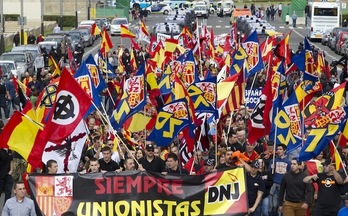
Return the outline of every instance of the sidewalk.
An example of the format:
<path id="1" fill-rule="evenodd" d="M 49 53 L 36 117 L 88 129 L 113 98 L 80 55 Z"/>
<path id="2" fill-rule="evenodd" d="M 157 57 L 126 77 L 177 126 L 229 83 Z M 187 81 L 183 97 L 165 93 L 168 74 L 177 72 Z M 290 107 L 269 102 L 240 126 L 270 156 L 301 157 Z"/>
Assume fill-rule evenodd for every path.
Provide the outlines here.
<path id="1" fill-rule="evenodd" d="M 19 25 L 18 25 L 17 21 L 6 21 L 5 24 L 5 31 L 4 35 L 5 41 L 5 48 L 13 43 L 13 37 L 16 32 L 21 30 L 21 26 Z M 32 20 L 28 20 L 27 25 L 24 26 L 24 32 L 28 35 L 29 32 L 31 32 L 37 37 L 41 32 L 41 22 L 39 21 Z M 55 27 L 56 23 L 55 21 L 44 21 L 44 25 L 45 31 L 51 30 Z"/>

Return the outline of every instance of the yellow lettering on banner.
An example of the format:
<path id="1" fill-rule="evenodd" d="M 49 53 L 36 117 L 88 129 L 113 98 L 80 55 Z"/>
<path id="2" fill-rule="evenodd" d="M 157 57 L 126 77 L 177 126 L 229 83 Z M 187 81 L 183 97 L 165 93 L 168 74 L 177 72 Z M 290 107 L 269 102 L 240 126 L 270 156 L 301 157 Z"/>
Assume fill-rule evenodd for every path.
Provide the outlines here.
<path id="1" fill-rule="evenodd" d="M 334 135 L 339 129 L 339 125 L 333 124 L 329 124 L 327 129 L 327 133 L 326 136 Z"/>
<path id="2" fill-rule="evenodd" d="M 157 216 L 163 216 L 163 211 L 161 207 L 160 208 L 160 204 L 162 204 L 162 201 L 160 200 L 154 200 L 153 202 L 153 206 L 157 212 L 152 215 Z"/>
<path id="3" fill-rule="evenodd" d="M 153 215 L 152 210 L 152 208 L 147 207 L 147 214 L 145 215 Z M 147 201 L 147 206 L 151 206 L 152 204 L 151 205 L 152 201 L 153 200 L 147 200 L 146 203 Z"/>
<path id="4" fill-rule="evenodd" d="M 189 207 L 190 205 L 188 201 L 183 201 L 185 202 L 180 202 L 177 206 L 175 210 L 175 215 L 180 215 L 189 216 Z"/>
<path id="5" fill-rule="evenodd" d="M 169 131 L 167 131 L 163 130 L 163 137 L 166 138 L 172 138 L 174 133 L 175 127 L 175 126 L 180 125 L 181 125 L 183 121 L 179 119 L 171 118 L 172 116 L 172 114 L 164 112 L 160 112 L 158 115 L 157 120 L 155 127 L 158 130 L 162 129 L 165 124 L 169 121 Z"/>
<path id="6" fill-rule="evenodd" d="M 242 60 L 246 58 L 247 56 L 248 58 L 248 56 L 244 49 L 240 48 L 239 48 L 235 56 L 234 57 L 235 60 Z"/>
<path id="7" fill-rule="evenodd" d="M 174 215 L 173 212 L 173 207 L 177 205 L 178 204 L 174 201 L 170 201 L 166 200 L 165 199 L 164 204 L 167 205 L 167 215 Z"/>
<path id="8" fill-rule="evenodd" d="M 163 86 L 165 86 L 166 89 L 170 89 L 171 87 L 170 80 L 170 76 L 168 75 L 164 77 L 161 81 L 158 86 L 160 90 L 162 87 Z"/>
<path id="9" fill-rule="evenodd" d="M 193 210 L 193 212 L 190 212 L 190 216 L 196 216 L 200 215 L 200 209 L 198 205 L 202 204 L 199 202 L 201 201 L 192 201 L 191 204 L 191 206 Z"/>
<path id="10" fill-rule="evenodd" d="M 117 216 L 128 216 L 130 213 L 130 204 L 126 201 L 118 201 L 117 203 L 116 201 L 115 208 L 115 212 Z M 121 212 L 121 210 L 122 209 L 125 211 Z"/>
<path id="11" fill-rule="evenodd" d="M 309 146 L 305 149 L 305 152 L 313 152 L 319 142 L 321 138 L 323 138 L 324 135 L 327 129 L 325 128 L 321 129 L 315 129 L 311 130 L 311 131 L 308 137 L 312 137 L 312 136 L 314 137 L 311 142 Z"/>
<path id="12" fill-rule="evenodd" d="M 93 202 L 93 215 L 96 215 L 107 216 L 106 211 L 106 203 L 104 202 L 99 203 L 97 202 Z"/>
<path id="13" fill-rule="evenodd" d="M 278 134 L 277 137 L 280 143 L 284 143 L 287 144 L 291 142 L 291 143 L 295 143 L 296 141 L 295 137 L 293 135 L 289 129 L 291 125 L 290 120 L 287 114 L 282 110 L 280 110 L 278 114 L 276 116 L 274 121 L 276 126 L 281 129 L 288 129 L 288 132 L 284 138 L 284 135 L 282 134 Z"/>
<path id="14" fill-rule="evenodd" d="M 202 93 L 203 93 L 201 89 L 196 86 L 192 85 L 191 85 L 188 90 L 187 90 L 190 97 L 197 96 L 198 96 L 194 104 L 194 108 L 196 108 L 202 103 L 204 106 L 209 107 L 209 105 L 206 100 L 202 95 Z"/>
<path id="15" fill-rule="evenodd" d="M 125 100 L 123 101 L 122 102 L 122 106 L 121 104 L 119 111 L 118 109 L 118 112 L 116 108 L 114 115 L 114 119 L 117 120 L 115 121 L 119 123 L 119 121 L 121 117 L 121 116 L 126 115 L 128 115 L 129 111 L 130 113 L 130 108 Z"/>
<path id="16" fill-rule="evenodd" d="M 132 216 L 134 216 L 138 215 L 139 212 L 142 215 L 144 215 L 145 209 L 145 201 L 142 200 L 138 202 L 137 202 L 132 201 L 131 205 L 132 203 L 131 208 Z"/>
<path id="17" fill-rule="evenodd" d="M 114 203 L 111 201 L 109 201 L 108 204 L 108 211 L 110 216 L 112 216 L 114 212 Z"/>
<path id="18" fill-rule="evenodd" d="M 77 209 L 77 215 L 82 216 L 89 216 L 91 211 L 91 204 L 90 202 L 84 203 L 85 202 L 80 202 Z"/>

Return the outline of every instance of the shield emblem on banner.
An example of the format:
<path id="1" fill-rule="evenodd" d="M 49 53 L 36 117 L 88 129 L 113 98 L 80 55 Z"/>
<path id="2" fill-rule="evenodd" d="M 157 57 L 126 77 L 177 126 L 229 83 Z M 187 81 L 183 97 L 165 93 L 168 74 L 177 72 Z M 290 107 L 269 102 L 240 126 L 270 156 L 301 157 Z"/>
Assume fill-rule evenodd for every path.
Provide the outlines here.
<path id="1" fill-rule="evenodd" d="M 54 176 L 50 177 L 51 176 L 37 176 L 36 179 L 36 194 L 37 194 L 36 198 L 38 205 L 42 211 L 45 215 L 53 215 L 54 211 L 53 207 L 54 191 Z"/>
<path id="2" fill-rule="evenodd" d="M 185 84 L 186 85 L 190 85 L 194 82 L 195 78 L 195 67 L 194 62 L 190 61 L 186 61 L 184 64 L 184 66 L 182 74 L 182 79 Z"/>
<path id="3" fill-rule="evenodd" d="M 144 80 L 143 76 L 135 76 L 132 78 L 127 80 L 127 86 L 126 90 L 128 94 L 128 98 L 127 101 L 130 108 L 133 109 L 137 107 L 144 99 Z"/>
<path id="4" fill-rule="evenodd" d="M 247 59 L 247 67 L 248 71 L 250 71 L 258 64 L 260 59 L 259 60 L 258 44 L 255 42 L 247 42 L 247 43 L 243 45 L 243 47 L 245 50 L 248 56 Z"/>
<path id="5" fill-rule="evenodd" d="M 55 176 L 54 187 L 55 185 L 54 209 L 57 214 L 60 215 L 68 210 L 69 210 L 71 204 L 73 199 L 73 176 Z"/>
<path id="6" fill-rule="evenodd" d="M 88 70 L 89 71 L 95 87 L 97 88 L 99 86 L 100 82 L 98 69 L 95 65 L 89 64 L 85 65 L 87 66 Z"/>
<path id="7" fill-rule="evenodd" d="M 72 197 L 55 197 L 54 200 L 54 206 L 55 212 L 59 215 L 63 214 L 64 212 L 68 211 L 72 203 L 73 199 Z"/>

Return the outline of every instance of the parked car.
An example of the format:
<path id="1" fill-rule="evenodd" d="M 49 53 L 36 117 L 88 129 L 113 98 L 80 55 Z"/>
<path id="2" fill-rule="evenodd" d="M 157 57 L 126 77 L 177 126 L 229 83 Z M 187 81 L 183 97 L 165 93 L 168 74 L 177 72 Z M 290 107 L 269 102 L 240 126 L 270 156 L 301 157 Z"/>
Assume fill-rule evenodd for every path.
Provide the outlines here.
<path id="1" fill-rule="evenodd" d="M 338 39 L 339 33 L 342 31 L 348 31 L 348 28 L 346 27 L 335 27 L 332 31 L 332 37 L 330 41 L 329 40 L 329 45 L 328 45 L 331 50 L 334 50 L 336 45 L 336 43 Z"/>
<path id="2" fill-rule="evenodd" d="M 326 30 L 324 34 L 322 35 L 321 44 L 324 45 L 328 45 L 328 43 L 330 40 L 332 36 L 331 37 L 332 31 L 333 30 Z"/>
<path id="3" fill-rule="evenodd" d="M 40 48 L 40 49 L 45 48 L 45 49 L 47 53 L 48 54 L 49 54 L 52 48 L 52 47 L 56 47 L 58 46 L 58 42 L 54 41 L 41 41 L 43 42 L 39 42 L 39 44 L 38 44 Z"/>
<path id="4" fill-rule="evenodd" d="M 85 45 L 82 33 L 81 31 L 73 30 L 69 31 L 68 33 L 72 41 L 72 46 L 75 47 L 79 44 L 83 47 L 86 47 L 83 45 Z"/>
<path id="5" fill-rule="evenodd" d="M 107 18 L 97 18 L 94 20 L 101 20 L 102 24 L 103 22 L 103 27 L 107 28 L 106 29 L 106 30 L 110 30 L 110 20 Z"/>
<path id="6" fill-rule="evenodd" d="M 85 47 L 94 45 L 93 44 L 93 38 L 89 30 L 90 29 L 84 28 L 79 28 L 75 30 L 81 32 L 83 39 L 84 48 Z"/>
<path id="7" fill-rule="evenodd" d="M 92 28 L 95 23 L 97 28 L 98 26 L 99 30 L 101 30 L 101 26 L 99 26 L 100 22 L 98 22 L 95 20 L 85 20 L 81 22 L 80 23 L 79 27 L 82 26 L 90 26 L 91 28 L 91 33 L 93 34 L 92 30 L 93 32 L 93 29 Z M 100 36 L 100 35 L 92 35 L 95 37 L 94 40 Z"/>
<path id="8" fill-rule="evenodd" d="M 31 75 L 34 74 L 35 70 L 34 65 L 34 59 L 31 53 L 29 52 L 7 52 L 9 53 L 4 53 L 0 56 L 0 60 L 11 60 L 16 62 L 18 66 L 17 68 L 21 77 L 18 78 L 20 78 L 23 76 L 26 71 L 28 71 Z"/>
<path id="9" fill-rule="evenodd" d="M 110 32 L 111 36 L 116 35 L 121 33 L 121 24 L 126 26 L 129 27 L 128 19 L 126 18 L 114 18 L 111 23 L 110 30 Z"/>
<path id="10" fill-rule="evenodd" d="M 341 54 L 341 48 L 343 44 L 346 40 L 347 38 L 348 40 L 348 30 L 347 32 L 343 31 L 339 34 L 339 35 L 338 39 L 336 43 L 336 45 L 334 50 L 336 54 Z"/>
<path id="11" fill-rule="evenodd" d="M 79 25 L 77 29 L 88 29 L 91 39 L 92 37 L 93 43 L 96 39 L 96 36 L 92 34 L 92 26 L 88 25 Z"/>
<path id="12" fill-rule="evenodd" d="M 49 34 L 45 37 L 45 41 L 56 41 L 58 43 L 64 43 L 64 44 L 68 43 L 67 34 L 66 32 L 60 32 L 62 33 L 57 33 Z"/>
<path id="13" fill-rule="evenodd" d="M 207 19 L 209 15 L 209 11 L 207 9 L 205 5 L 195 5 L 193 9 L 196 16 L 197 17 L 202 17 L 206 19 Z"/>
<path id="14" fill-rule="evenodd" d="M 161 3 L 157 3 L 159 4 L 155 4 L 148 7 L 146 9 L 149 13 L 153 13 L 155 12 L 162 13 L 166 15 L 173 10 L 171 8 L 168 4 Z"/>
<path id="15" fill-rule="evenodd" d="M 4 75 L 8 75 L 8 78 L 10 73 L 11 73 L 17 76 L 18 78 L 18 71 L 17 67 L 18 67 L 16 62 L 12 60 L 0 60 L 0 66 L 2 70 L 3 74 Z"/>
<path id="16" fill-rule="evenodd" d="M 16 46 L 12 48 L 11 52 L 25 52 L 27 51 L 31 53 L 34 59 L 37 57 L 38 53 L 40 53 L 40 50 L 38 45 L 34 44 L 30 44 L 26 45 Z"/>
<path id="17" fill-rule="evenodd" d="M 341 51 L 340 54 L 343 55 L 348 54 L 348 39 L 346 39 L 342 45 L 341 47 Z"/>

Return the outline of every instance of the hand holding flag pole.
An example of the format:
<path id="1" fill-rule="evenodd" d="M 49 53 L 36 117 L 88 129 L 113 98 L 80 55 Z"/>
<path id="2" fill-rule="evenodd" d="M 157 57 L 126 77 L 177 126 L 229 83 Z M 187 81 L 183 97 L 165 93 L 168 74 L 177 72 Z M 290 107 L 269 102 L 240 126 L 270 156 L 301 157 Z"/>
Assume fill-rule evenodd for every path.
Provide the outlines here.
<path id="1" fill-rule="evenodd" d="M 138 161 L 133 155 L 130 151 L 127 146 L 120 137 L 115 131 L 113 127 L 111 125 L 110 120 L 103 115 L 103 114 L 93 101 L 92 102 L 93 105 L 99 113 L 103 120 L 108 124 L 109 128 L 113 129 L 112 130 L 113 135 L 119 139 L 120 143 L 122 143 L 124 145 L 127 152 L 137 164 L 138 166 L 140 165 Z M 104 106 L 102 103 L 102 107 L 103 107 L 105 112 L 106 114 L 105 108 L 103 106 Z"/>

